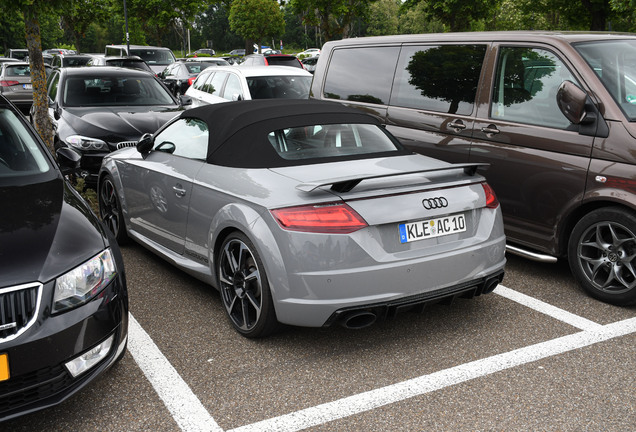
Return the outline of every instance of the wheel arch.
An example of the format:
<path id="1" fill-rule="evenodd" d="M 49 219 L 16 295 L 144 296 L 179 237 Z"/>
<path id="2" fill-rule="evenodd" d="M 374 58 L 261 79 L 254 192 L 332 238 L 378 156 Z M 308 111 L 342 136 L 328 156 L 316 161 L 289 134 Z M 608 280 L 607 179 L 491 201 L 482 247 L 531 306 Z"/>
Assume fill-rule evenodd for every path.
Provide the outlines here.
<path id="1" fill-rule="evenodd" d="M 621 208 L 636 215 L 636 209 L 628 205 L 623 201 L 617 201 L 603 197 L 604 199 L 585 202 L 576 208 L 565 218 L 560 227 L 558 241 L 558 248 L 557 250 L 559 257 L 566 257 L 569 243 L 572 232 L 576 224 L 586 215 L 596 210 L 606 208 Z"/>

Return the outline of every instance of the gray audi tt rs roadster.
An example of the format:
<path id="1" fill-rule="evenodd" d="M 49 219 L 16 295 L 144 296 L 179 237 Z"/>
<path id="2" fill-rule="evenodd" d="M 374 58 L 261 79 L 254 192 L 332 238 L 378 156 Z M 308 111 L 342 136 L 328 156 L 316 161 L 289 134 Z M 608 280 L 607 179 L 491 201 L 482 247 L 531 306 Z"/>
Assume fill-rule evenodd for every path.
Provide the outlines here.
<path id="1" fill-rule="evenodd" d="M 455 297 L 471 297 L 491 292 L 503 278 L 505 241 L 499 202 L 484 178 L 476 174 L 477 164 L 450 164 L 409 152 L 370 115 L 338 104 L 303 100 L 258 100 L 212 105 L 185 111 L 152 135 L 145 135 L 135 147 L 123 148 L 106 156 L 100 172 L 98 190 L 101 216 L 120 243 L 131 238 L 178 267 L 217 288 L 232 326 L 245 337 L 266 337 L 282 323 L 299 326 L 329 326 L 337 323 L 349 328 L 361 328 L 400 311 Z"/>

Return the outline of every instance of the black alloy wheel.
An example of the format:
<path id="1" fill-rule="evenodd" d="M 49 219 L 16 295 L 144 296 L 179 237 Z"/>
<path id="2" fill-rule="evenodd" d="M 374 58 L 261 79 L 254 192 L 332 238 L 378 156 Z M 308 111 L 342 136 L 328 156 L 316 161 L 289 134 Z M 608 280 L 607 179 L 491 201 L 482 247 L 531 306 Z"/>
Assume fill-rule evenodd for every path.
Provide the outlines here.
<path id="1" fill-rule="evenodd" d="M 227 315 L 235 329 L 244 336 L 250 338 L 264 337 L 275 331 L 278 326 L 268 282 L 262 262 L 254 246 L 246 236 L 238 231 L 227 237 L 222 244 L 217 264 L 217 270 L 218 284 Z"/>
<path id="2" fill-rule="evenodd" d="M 109 175 L 105 176 L 100 184 L 98 199 L 100 217 L 120 245 L 124 244 L 128 241 L 128 237 L 123 217 L 120 201 L 115 187 L 113 178 Z"/>
<path id="3" fill-rule="evenodd" d="M 568 250 L 568 256 L 570 267 L 579 284 L 592 296 L 605 302 L 617 305 L 630 305 L 636 303 L 636 215 L 622 208 L 612 207 L 593 211 L 581 219 L 576 225 L 571 235 Z"/>

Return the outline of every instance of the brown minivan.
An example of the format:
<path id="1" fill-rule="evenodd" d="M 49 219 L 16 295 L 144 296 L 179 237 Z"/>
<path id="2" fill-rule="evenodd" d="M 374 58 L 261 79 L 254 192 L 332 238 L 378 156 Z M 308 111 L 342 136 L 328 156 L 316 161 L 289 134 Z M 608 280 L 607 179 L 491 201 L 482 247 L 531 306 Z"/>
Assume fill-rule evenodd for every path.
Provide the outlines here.
<path id="1" fill-rule="evenodd" d="M 496 191 L 502 206 L 509 251 L 529 258 L 548 262 L 567 257 L 573 274 L 582 287 L 595 298 L 614 304 L 624 305 L 636 303 L 636 35 L 609 33 L 483 32 L 388 36 L 331 41 L 324 45 L 315 72 L 311 93 L 312 98 L 340 101 L 378 116 L 401 142 L 414 151 L 451 162 L 489 162 L 482 172 Z"/>

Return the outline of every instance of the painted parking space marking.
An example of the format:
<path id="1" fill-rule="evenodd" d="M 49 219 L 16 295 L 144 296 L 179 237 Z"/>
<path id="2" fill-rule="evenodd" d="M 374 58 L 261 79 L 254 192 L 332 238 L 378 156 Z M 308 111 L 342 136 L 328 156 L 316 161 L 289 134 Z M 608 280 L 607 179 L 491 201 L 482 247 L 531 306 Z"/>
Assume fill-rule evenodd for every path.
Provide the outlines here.
<path id="1" fill-rule="evenodd" d="M 128 350 L 172 415 L 181 430 L 189 432 L 220 432 L 224 431 L 218 425 L 174 368 L 131 314 L 129 314 L 129 337 Z"/>
<path id="2" fill-rule="evenodd" d="M 504 297 L 576 327 L 583 331 L 471 362 L 387 386 L 233 429 L 226 432 L 262 432 L 271 431 L 288 432 L 297 431 L 369 411 L 373 409 L 412 398 L 508 369 L 630 334 L 636 333 L 636 317 L 606 325 L 601 325 L 500 285 L 494 292 Z M 136 320 L 130 315 L 129 341 L 128 350 L 151 383 L 181 429 L 186 432 L 203 431 L 224 432 L 172 366 Z"/>
<path id="3" fill-rule="evenodd" d="M 504 297 L 556 319 L 571 325 L 582 330 L 594 330 L 602 327 L 602 325 L 584 318 L 576 315 L 524 294 L 501 285 L 500 285 L 492 292 Z"/>

